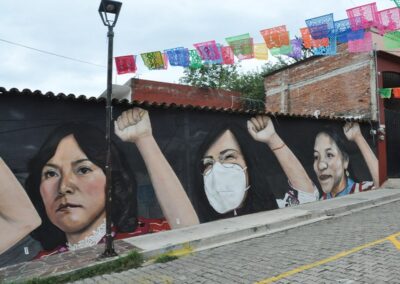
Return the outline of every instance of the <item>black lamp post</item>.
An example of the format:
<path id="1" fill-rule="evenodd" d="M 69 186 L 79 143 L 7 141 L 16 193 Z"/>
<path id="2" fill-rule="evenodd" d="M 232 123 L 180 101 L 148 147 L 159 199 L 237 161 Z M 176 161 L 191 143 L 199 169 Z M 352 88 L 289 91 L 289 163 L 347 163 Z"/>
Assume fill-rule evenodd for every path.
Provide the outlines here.
<path id="1" fill-rule="evenodd" d="M 112 178 L 111 171 L 112 173 L 111 156 L 111 134 L 113 129 L 112 105 L 112 69 L 113 47 L 113 39 L 114 35 L 113 28 L 116 24 L 122 4 L 121 2 L 105 0 L 102 0 L 98 11 L 105 26 L 108 26 L 108 52 L 107 75 L 107 85 L 106 108 L 106 140 L 107 146 L 106 171 L 106 244 L 106 248 L 101 257 L 107 257 L 116 256 L 117 254 L 114 249 L 111 222 L 112 187 Z"/>

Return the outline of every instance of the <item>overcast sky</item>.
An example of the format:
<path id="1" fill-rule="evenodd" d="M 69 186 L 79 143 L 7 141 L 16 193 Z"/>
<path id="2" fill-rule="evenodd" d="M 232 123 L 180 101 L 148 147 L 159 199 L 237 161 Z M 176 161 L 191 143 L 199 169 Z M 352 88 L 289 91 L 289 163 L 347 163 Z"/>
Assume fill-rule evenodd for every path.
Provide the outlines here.
<path id="1" fill-rule="evenodd" d="M 107 29 L 102 23 L 97 10 L 101 0 L 39 0 L 33 1 L 13 0 L 1 2 L 0 39 L 0 87 L 37 90 L 48 92 L 93 96 L 98 97 L 106 87 L 107 41 Z M 263 42 L 259 30 L 286 24 L 292 38 L 299 33 L 299 28 L 304 27 L 306 19 L 333 13 L 335 20 L 346 18 L 346 9 L 373 2 L 361 0 L 193 0 L 124 0 L 118 22 L 115 28 L 114 49 L 114 56 L 137 54 L 177 47 L 193 48 L 194 43 L 213 40 L 226 45 L 225 38 L 249 32 L 256 42 Z M 171 67 L 162 71 L 149 71 L 138 57 L 138 74 L 113 76 L 114 83 L 123 84 L 131 77 L 177 83 L 182 72 L 182 67 Z M 95 64 L 86 64 L 42 53 L 5 42 L 8 41 Z M 396 6 L 391 0 L 376 0 L 379 10 Z M 251 60 L 243 63 L 247 69 L 259 66 L 262 62 Z"/>

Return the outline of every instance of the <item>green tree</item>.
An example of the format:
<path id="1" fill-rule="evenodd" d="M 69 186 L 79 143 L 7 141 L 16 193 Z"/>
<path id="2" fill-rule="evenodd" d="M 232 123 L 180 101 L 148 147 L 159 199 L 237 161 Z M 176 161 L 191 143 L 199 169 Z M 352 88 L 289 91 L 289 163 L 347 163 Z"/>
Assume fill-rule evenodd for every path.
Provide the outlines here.
<path id="1" fill-rule="evenodd" d="M 260 70 L 241 73 L 239 71 L 240 65 L 236 64 L 232 65 L 205 65 L 200 68 L 186 68 L 184 71 L 184 76 L 180 79 L 180 83 L 198 87 L 214 88 L 240 92 L 243 106 L 248 109 L 259 109 L 261 110 L 265 108 L 264 77 L 268 74 L 274 71 L 282 68 L 290 64 L 290 62 L 281 57 L 277 57 L 278 61 L 265 64 Z"/>
<path id="2" fill-rule="evenodd" d="M 262 66 L 260 70 L 247 72 L 243 73 L 239 72 L 240 65 L 236 64 L 230 65 L 222 65 L 218 64 L 204 65 L 199 68 L 190 67 L 185 69 L 183 77 L 180 78 L 180 83 L 198 87 L 207 88 L 222 89 L 240 92 L 243 106 L 248 109 L 265 109 L 264 77 L 273 72 L 289 65 L 303 60 L 314 55 L 312 49 L 305 48 L 303 43 L 302 47 L 301 58 L 296 59 L 285 55 L 276 55 L 274 61 L 271 61 Z"/>
<path id="3" fill-rule="evenodd" d="M 225 65 L 213 64 L 211 65 L 204 65 L 199 68 L 195 68 L 189 67 L 184 70 L 184 76 L 179 79 L 180 83 L 189 85 L 197 87 L 219 89 L 232 90 L 232 83 L 237 80 L 239 76 L 238 67 L 237 65 Z"/>

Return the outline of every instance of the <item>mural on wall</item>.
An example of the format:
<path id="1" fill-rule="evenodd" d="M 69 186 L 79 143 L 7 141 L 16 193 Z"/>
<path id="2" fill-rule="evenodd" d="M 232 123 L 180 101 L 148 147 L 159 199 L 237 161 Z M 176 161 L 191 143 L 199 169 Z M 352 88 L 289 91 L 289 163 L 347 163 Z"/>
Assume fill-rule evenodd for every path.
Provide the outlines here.
<path id="1" fill-rule="evenodd" d="M 115 131 L 112 148 L 112 185 L 114 189 L 112 215 L 114 237 L 120 239 L 170 229 L 185 227 L 205 222 L 326 199 L 372 189 L 378 178 L 378 163 L 372 147 L 373 143 L 367 134 L 370 126 L 336 121 L 281 117 L 176 109 L 143 108 L 119 105 L 115 107 Z M 99 103 L 80 103 L 25 96 L 2 96 L 0 107 L 0 224 L 0 266 L 94 245 L 103 241 L 105 233 L 105 172 L 106 150 L 104 127 L 104 106 Z"/>

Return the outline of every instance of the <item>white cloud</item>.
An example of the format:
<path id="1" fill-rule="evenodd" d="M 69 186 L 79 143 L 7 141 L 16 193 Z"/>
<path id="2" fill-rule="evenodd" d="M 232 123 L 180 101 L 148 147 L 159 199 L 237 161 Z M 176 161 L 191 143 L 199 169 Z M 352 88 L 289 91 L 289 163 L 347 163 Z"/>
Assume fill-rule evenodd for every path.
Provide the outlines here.
<path id="1" fill-rule="evenodd" d="M 195 43 L 214 39 L 223 44 L 226 37 L 249 32 L 254 37 L 256 42 L 262 42 L 259 30 L 284 24 L 286 24 L 292 35 L 298 34 L 298 29 L 305 26 L 305 19 L 315 17 L 333 12 L 336 20 L 346 17 L 345 9 L 372 2 L 368 0 L 305 0 L 301 1 L 285 0 L 270 0 L 266 1 L 254 0 L 241 1 L 237 0 L 191 0 L 154 0 L 140 1 L 124 0 L 120 17 L 115 29 L 114 56 L 140 53 L 182 46 L 192 48 Z M 100 1 L 64 0 L 42 0 L 32 1 L 15 0 L 2 3 L 2 30 L 0 38 L 105 66 L 107 61 L 107 29 L 102 23 L 97 11 Z M 105 88 L 106 80 L 106 68 L 98 67 L 32 51 L 0 41 L 0 86 L 8 88 L 16 87 L 20 89 L 27 88 L 35 90 L 80 94 L 97 97 Z M 140 78 L 171 82 L 177 82 L 182 73 L 182 68 L 172 67 L 165 71 L 148 71 L 139 58 L 139 68 L 138 75 L 132 74 L 117 76 L 117 82 L 122 84 L 130 78 L 136 76 Z M 393 7 L 395 2 L 388 0 L 377 0 L 378 9 Z M 246 70 L 259 65 L 259 61 L 252 60 L 244 63 Z"/>

